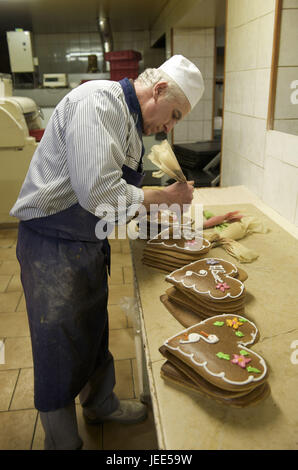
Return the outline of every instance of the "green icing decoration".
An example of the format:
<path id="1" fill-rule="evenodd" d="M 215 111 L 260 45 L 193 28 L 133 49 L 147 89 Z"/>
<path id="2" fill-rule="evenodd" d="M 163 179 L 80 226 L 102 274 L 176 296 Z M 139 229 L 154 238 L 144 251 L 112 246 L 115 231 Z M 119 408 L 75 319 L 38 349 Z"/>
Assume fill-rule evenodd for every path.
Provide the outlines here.
<path id="1" fill-rule="evenodd" d="M 231 224 L 225 222 L 221 224 L 214 227 L 214 230 L 219 233 Z"/>
<path id="2" fill-rule="evenodd" d="M 230 356 L 231 355 L 227 354 L 221 352 L 219 352 L 215 355 L 221 359 L 230 360 Z"/>
<path id="3" fill-rule="evenodd" d="M 241 350 L 240 353 L 242 356 L 247 356 L 250 354 L 245 350 Z"/>
<path id="4" fill-rule="evenodd" d="M 238 331 L 237 332 L 236 330 L 235 335 L 239 337 L 243 337 L 244 335 L 242 332 Z"/>
<path id="5" fill-rule="evenodd" d="M 224 322 L 222 321 L 217 321 L 213 323 L 213 325 L 217 326 L 221 326 L 220 327 L 224 325 Z"/>
<path id="6" fill-rule="evenodd" d="M 215 215 L 211 212 L 207 210 L 203 211 L 203 213 L 204 217 L 208 220 L 210 218 L 214 216 Z"/>
<path id="7" fill-rule="evenodd" d="M 253 366 L 249 366 L 246 368 L 248 372 L 261 373 L 261 371 L 256 368 L 252 367 Z"/>
<path id="8" fill-rule="evenodd" d="M 239 318 L 239 321 L 243 323 L 247 322 L 248 320 L 244 318 Z"/>

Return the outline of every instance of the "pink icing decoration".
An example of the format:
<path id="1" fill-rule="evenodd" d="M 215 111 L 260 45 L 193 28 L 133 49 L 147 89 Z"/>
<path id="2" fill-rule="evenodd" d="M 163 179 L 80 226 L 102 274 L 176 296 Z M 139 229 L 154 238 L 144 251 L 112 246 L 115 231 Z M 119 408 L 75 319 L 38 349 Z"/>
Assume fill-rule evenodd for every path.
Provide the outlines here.
<path id="1" fill-rule="evenodd" d="M 219 283 L 216 285 L 216 289 L 218 289 L 222 291 L 223 292 L 225 292 L 225 290 L 230 288 L 230 286 L 224 282 L 223 283 Z"/>
<path id="2" fill-rule="evenodd" d="M 251 360 L 251 358 L 245 358 L 245 357 L 241 355 L 233 354 L 234 358 L 230 361 L 234 364 L 236 364 L 243 368 L 245 368 L 247 363 L 249 363 Z"/>

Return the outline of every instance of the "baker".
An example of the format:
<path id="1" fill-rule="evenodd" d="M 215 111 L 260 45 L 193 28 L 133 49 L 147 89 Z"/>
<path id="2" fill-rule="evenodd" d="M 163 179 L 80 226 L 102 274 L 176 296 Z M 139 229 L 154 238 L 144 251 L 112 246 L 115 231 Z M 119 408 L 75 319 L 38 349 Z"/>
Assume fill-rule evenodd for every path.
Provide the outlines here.
<path id="1" fill-rule="evenodd" d="M 31 336 L 34 370 L 34 399 L 45 433 L 44 449 L 80 449 L 83 443 L 78 431 L 74 399 L 79 395 L 85 419 L 91 424 L 109 421 L 124 423 L 136 423 L 146 418 L 146 406 L 138 401 L 119 400 L 113 391 L 115 383 L 114 361 L 108 346 L 108 286 L 107 281 L 110 263 L 110 250 L 107 238 L 99 239 L 96 234 L 96 225 L 104 205 L 117 209 L 120 200 L 125 200 L 126 208 L 143 205 L 148 211 L 151 204 L 191 204 L 194 187 L 189 183 L 175 183 L 161 190 L 142 189 L 142 159 L 144 152 L 142 136 L 163 132 L 169 133 L 175 124 L 183 119 L 201 98 L 204 88 L 202 76 L 197 67 L 182 55 L 174 55 L 157 69 L 147 69 L 134 81 L 125 78 L 119 82 L 103 80 L 90 81 L 72 90 L 55 108 L 32 160 L 18 198 L 10 214 L 20 220 L 18 233 L 17 254 L 21 269 L 21 279 L 25 296 Z"/>

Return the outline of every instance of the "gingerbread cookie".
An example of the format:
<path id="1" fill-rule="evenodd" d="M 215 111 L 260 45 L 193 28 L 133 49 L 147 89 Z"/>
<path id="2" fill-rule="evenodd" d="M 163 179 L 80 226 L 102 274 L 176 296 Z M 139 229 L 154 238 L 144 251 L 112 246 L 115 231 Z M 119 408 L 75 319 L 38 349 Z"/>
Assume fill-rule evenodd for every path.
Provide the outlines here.
<path id="1" fill-rule="evenodd" d="M 236 277 L 238 273 L 236 266 L 234 264 L 219 258 L 204 258 L 177 270 L 167 276 L 166 280 L 183 289 L 205 297 L 211 300 L 227 301 L 240 298 L 245 292 L 244 284 Z"/>
<path id="2" fill-rule="evenodd" d="M 171 227 L 181 226 L 191 228 L 193 221 L 190 217 L 183 215 L 177 215 L 174 211 L 164 210 L 161 209 L 157 211 L 152 211 L 149 213 L 138 222 L 138 229 L 141 234 L 142 232 L 142 239 L 148 239 L 152 238 L 162 231 Z"/>
<path id="3" fill-rule="evenodd" d="M 160 232 L 157 236 L 152 239 L 148 240 L 148 246 L 154 247 L 164 251 L 176 251 L 179 253 L 200 255 L 209 251 L 211 245 L 209 241 L 205 239 L 193 230 L 186 228 L 176 227 L 178 228 L 171 227 Z"/>
<path id="4" fill-rule="evenodd" d="M 166 281 L 172 284 L 174 287 L 167 290 L 165 295 L 160 299 L 169 311 L 176 317 L 177 309 L 184 310 L 192 312 L 191 321 L 194 313 L 198 316 L 198 319 L 204 319 L 221 313 L 232 314 L 244 314 L 246 290 L 242 281 L 248 278 L 244 270 L 239 271 L 234 264 L 219 258 L 203 258 L 180 268 L 175 270 L 166 277 Z M 177 316 L 185 318 L 186 315 L 179 311 Z"/>
<path id="5" fill-rule="evenodd" d="M 203 257 L 207 254 L 211 246 L 209 241 L 201 237 L 194 231 L 188 228 L 183 229 L 179 227 L 176 229 L 172 227 L 161 232 L 155 237 L 148 241 L 143 253 L 143 264 L 160 269 L 168 273 L 170 273 L 175 270 Z"/>
<path id="6" fill-rule="evenodd" d="M 244 317 L 224 314 L 215 316 L 199 323 L 166 340 L 164 344 L 165 350 L 179 360 L 186 366 L 185 371 L 189 368 L 213 386 L 219 389 L 234 392 L 250 392 L 265 382 L 268 374 L 266 363 L 263 358 L 247 347 L 255 343 L 258 337 L 258 331 L 256 325 Z M 167 356 L 168 361 L 170 356 Z"/>

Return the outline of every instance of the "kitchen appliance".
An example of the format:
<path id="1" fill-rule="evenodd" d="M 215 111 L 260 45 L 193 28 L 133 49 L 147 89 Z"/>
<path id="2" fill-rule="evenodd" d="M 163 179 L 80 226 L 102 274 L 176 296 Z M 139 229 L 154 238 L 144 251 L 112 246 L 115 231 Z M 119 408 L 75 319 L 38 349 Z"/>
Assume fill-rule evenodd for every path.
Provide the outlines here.
<path id="1" fill-rule="evenodd" d="M 1 221 L 6 220 L 10 222 L 9 212 L 16 200 L 29 167 L 30 162 L 38 144 L 36 138 L 30 135 L 31 132 L 41 131 L 43 126 L 39 109 L 35 102 L 31 98 L 12 96 L 12 86 L 0 87 L 0 160 L 1 164 L 0 181 L 0 213 Z M 6 82 L 8 77 L 5 77 Z"/>
<path id="2" fill-rule="evenodd" d="M 67 74 L 63 73 L 52 73 L 48 74 L 43 74 L 43 87 L 50 88 L 55 88 L 64 87 L 64 88 L 68 86 Z"/>

